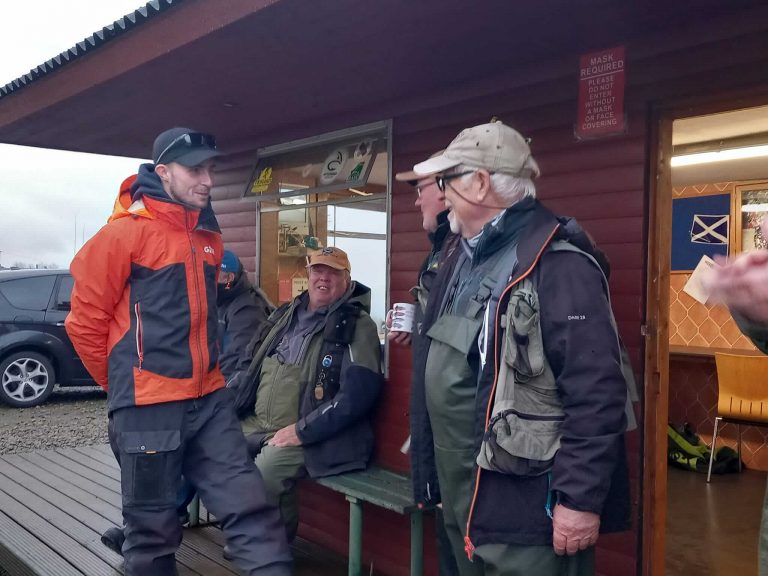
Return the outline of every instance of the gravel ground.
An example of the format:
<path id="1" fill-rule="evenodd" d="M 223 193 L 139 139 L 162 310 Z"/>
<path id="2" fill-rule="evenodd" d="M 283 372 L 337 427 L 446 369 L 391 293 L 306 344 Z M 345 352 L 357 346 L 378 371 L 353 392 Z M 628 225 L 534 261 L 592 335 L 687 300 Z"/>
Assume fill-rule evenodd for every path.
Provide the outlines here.
<path id="1" fill-rule="evenodd" d="M 39 406 L 24 409 L 12 408 L 0 402 L 0 454 L 21 453 L 41 449 L 90 445 L 108 442 L 107 431 L 106 393 L 97 387 L 57 387 L 45 403 Z"/>

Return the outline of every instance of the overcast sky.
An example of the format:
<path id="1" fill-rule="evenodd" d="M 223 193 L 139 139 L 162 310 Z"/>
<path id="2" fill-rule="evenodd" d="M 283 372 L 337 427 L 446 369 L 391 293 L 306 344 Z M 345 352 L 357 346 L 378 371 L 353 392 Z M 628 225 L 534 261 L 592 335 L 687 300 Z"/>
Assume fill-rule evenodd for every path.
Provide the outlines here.
<path id="1" fill-rule="evenodd" d="M 111 211 L 120 182 L 128 175 L 136 171 L 141 160 L 56 151 L 0 144 L 0 265 L 7 267 L 17 262 L 69 265 L 75 250 L 104 224 Z M 0 87 L 69 48 L 94 32 L 145 4 L 139 0 L 78 0 L 74 2 L 59 0 L 27 0 L 23 2 L 3 2 L 0 31 Z"/>

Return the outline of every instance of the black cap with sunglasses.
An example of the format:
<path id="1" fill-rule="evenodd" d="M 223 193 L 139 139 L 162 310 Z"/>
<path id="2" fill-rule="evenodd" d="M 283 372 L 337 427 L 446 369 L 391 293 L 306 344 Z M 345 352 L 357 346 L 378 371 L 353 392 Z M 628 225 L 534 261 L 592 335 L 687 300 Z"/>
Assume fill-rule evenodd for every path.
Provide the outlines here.
<path id="1" fill-rule="evenodd" d="M 175 162 L 187 167 L 197 166 L 206 160 L 221 155 L 216 146 L 215 139 L 212 135 L 198 132 L 185 127 L 176 127 L 165 131 L 158 135 L 154 142 L 152 156 L 154 164 L 167 164 Z"/>

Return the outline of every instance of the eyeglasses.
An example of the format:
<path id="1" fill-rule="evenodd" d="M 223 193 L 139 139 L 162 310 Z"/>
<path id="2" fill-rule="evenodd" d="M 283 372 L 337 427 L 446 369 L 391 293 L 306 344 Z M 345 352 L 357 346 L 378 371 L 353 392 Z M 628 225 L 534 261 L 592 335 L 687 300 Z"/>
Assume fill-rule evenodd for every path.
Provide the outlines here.
<path id="1" fill-rule="evenodd" d="M 467 171 L 445 175 L 439 175 L 435 177 L 436 184 L 439 190 L 444 193 L 446 190 L 447 184 L 449 181 L 462 176 L 476 172 L 476 170 L 469 170 Z"/>
<path id="2" fill-rule="evenodd" d="M 154 164 L 160 164 L 163 157 L 170 151 L 181 149 L 187 149 L 191 150 L 201 148 L 206 148 L 216 150 L 216 142 L 213 135 L 202 133 L 186 133 L 179 136 L 172 141 L 158 156 Z"/>
<path id="3" fill-rule="evenodd" d="M 421 185 L 417 185 L 415 186 L 415 190 L 417 194 L 417 197 L 421 198 L 423 192 L 430 186 L 434 185 L 436 181 L 432 180 L 425 184 Z"/>

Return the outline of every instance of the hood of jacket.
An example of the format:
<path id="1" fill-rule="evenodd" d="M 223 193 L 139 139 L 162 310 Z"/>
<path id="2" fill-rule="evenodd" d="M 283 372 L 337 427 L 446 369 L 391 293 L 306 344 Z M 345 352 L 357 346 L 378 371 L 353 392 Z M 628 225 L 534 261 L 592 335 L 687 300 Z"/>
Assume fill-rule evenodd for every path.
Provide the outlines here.
<path id="1" fill-rule="evenodd" d="M 238 272 L 230 288 L 225 288 L 226 284 L 218 283 L 217 286 L 217 305 L 221 307 L 226 305 L 240 295 L 252 289 L 252 287 L 247 275 L 242 268 Z"/>
<path id="2" fill-rule="evenodd" d="M 137 178 L 137 174 L 133 174 L 124 179 L 119 189 L 118 195 L 114 204 L 112 213 L 108 219 L 108 223 L 116 219 L 124 216 L 130 214 L 129 210 L 133 203 L 131 191 L 131 187 Z"/>
<path id="3" fill-rule="evenodd" d="M 195 229 L 221 233 L 219 226 L 209 200 L 208 205 L 201 210 L 194 209 L 172 199 L 165 191 L 152 163 L 145 163 L 140 166 L 138 174 L 125 179 L 121 185 L 114 207 L 113 212 L 108 221 L 110 221 L 131 215 L 139 217 L 156 218 L 158 211 L 172 216 L 181 217 L 188 212 L 196 215 Z"/>
<path id="4" fill-rule="evenodd" d="M 585 252 L 591 255 L 596 260 L 606 277 L 606 279 L 610 279 L 610 263 L 607 257 L 603 251 L 597 247 L 591 235 L 585 230 L 581 226 L 574 218 L 565 216 L 557 217 L 560 227 L 555 238 L 557 240 L 565 240 Z"/>

